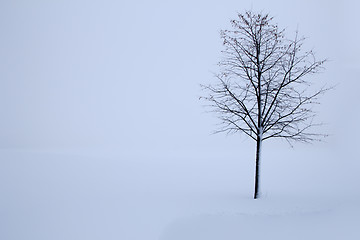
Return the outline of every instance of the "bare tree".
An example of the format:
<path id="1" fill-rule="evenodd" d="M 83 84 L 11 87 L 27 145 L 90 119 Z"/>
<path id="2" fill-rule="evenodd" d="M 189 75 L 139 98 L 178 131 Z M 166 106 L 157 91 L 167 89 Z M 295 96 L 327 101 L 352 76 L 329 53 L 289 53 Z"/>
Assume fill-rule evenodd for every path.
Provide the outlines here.
<path id="1" fill-rule="evenodd" d="M 277 24 L 273 24 L 273 18 L 267 14 L 256 14 L 250 11 L 244 14 L 238 14 L 238 19 L 231 21 L 232 29 L 221 31 L 221 36 L 224 48 L 222 61 L 219 63 L 220 73 L 216 75 L 218 81 L 216 84 L 202 85 L 208 94 L 204 99 L 208 100 L 210 106 L 221 120 L 221 128 L 216 132 L 225 132 L 229 133 L 240 132 L 256 141 L 255 187 L 254 198 L 258 198 L 260 191 L 260 159 L 262 142 L 271 138 L 284 138 L 291 144 L 293 141 L 310 142 L 321 139 L 326 135 L 313 132 L 313 127 L 319 125 L 313 121 L 315 113 L 312 108 L 319 96 L 329 89 L 322 87 L 314 91 L 310 80 L 307 76 L 320 71 L 325 60 L 316 61 L 313 51 L 302 51 L 304 38 L 299 38 L 297 32 L 293 40 L 285 38 L 285 29 L 280 30 Z"/>

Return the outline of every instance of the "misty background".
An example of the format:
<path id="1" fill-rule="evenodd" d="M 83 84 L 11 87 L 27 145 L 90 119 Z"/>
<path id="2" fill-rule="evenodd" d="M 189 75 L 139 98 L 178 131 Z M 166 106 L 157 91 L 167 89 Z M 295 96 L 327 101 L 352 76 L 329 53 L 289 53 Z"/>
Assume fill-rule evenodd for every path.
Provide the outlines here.
<path id="1" fill-rule="evenodd" d="M 356 152 L 359 116 L 356 100 L 358 86 L 359 61 L 357 57 L 360 51 L 358 41 L 360 37 L 356 24 L 356 8 L 352 1 L 310 1 L 300 2 L 278 1 L 256 1 L 252 2 L 232 1 L 186 1 L 178 2 L 156 1 L 150 2 L 96 1 L 3 1 L 1 5 L 0 74 L 1 83 L 0 94 L 0 148 L 7 149 L 73 150 L 77 149 L 116 153 L 124 156 L 159 158 L 173 157 L 186 158 L 214 156 L 241 156 L 244 151 L 254 154 L 256 145 L 243 136 L 210 135 L 217 128 L 215 115 L 207 114 L 202 102 L 198 98 L 203 94 L 199 85 L 214 81 L 213 73 L 217 71 L 216 63 L 220 60 L 222 48 L 219 31 L 230 27 L 229 20 L 236 17 L 236 12 L 252 9 L 270 13 L 281 27 L 287 28 L 288 36 L 292 36 L 296 29 L 307 38 L 306 47 L 315 49 L 317 58 L 329 58 L 324 73 L 313 76 L 314 81 L 320 80 L 338 87 L 322 98 L 322 105 L 318 107 L 319 119 L 327 123 L 326 131 L 332 135 L 328 145 L 320 144 L 314 148 L 331 146 L 332 151 L 338 150 L 342 161 L 349 159 L 350 164 L 356 164 Z M 289 151 L 289 146 L 285 143 L 266 142 L 264 148 L 264 163 L 268 157 L 266 152 Z M 299 144 L 292 154 L 299 154 L 303 146 Z M 347 169 L 354 169 L 347 164 Z"/>
<path id="2" fill-rule="evenodd" d="M 220 59 L 222 48 L 219 31 L 230 28 L 229 20 L 237 17 L 236 13 L 251 9 L 273 15 L 276 23 L 285 28 L 290 38 L 298 28 L 300 35 L 307 36 L 306 48 L 315 50 L 316 57 L 329 59 L 322 74 L 312 76 L 314 80 L 336 85 L 335 90 L 328 92 L 317 107 L 319 120 L 328 123 L 322 129 L 331 136 L 324 142 L 311 145 L 295 144 L 293 149 L 284 141 L 265 141 L 263 151 L 263 182 L 265 191 L 285 194 L 307 191 L 315 195 L 351 196 L 360 193 L 358 187 L 360 165 L 358 152 L 360 115 L 358 106 L 360 38 L 357 16 L 359 4 L 352 0 L 338 1 L 230 1 L 142 1 L 87 1 L 81 0 L 47 1 L 39 0 L 27 1 L 0 1 L 0 169 L 2 181 L 1 189 L 10 194 L 0 202 L 10 208 L 18 205 L 10 201 L 29 195 L 32 189 L 39 194 L 46 190 L 37 186 L 51 176 L 61 182 L 64 170 L 72 180 L 91 179 L 100 193 L 105 186 L 97 184 L 97 178 L 112 182 L 119 182 L 118 189 L 133 188 L 146 182 L 158 185 L 164 193 L 172 188 L 161 184 L 168 180 L 172 185 L 174 192 L 186 189 L 191 184 L 194 191 L 211 190 L 211 186 L 230 186 L 223 191 L 235 189 L 245 195 L 252 195 L 255 154 L 255 143 L 243 136 L 238 135 L 210 134 L 216 129 L 217 117 L 207 112 L 199 98 L 203 94 L 199 85 L 214 81 L 213 73 L 217 71 L 217 63 Z M 132 171 L 143 178 L 121 180 L 121 175 Z M 187 182 L 187 174 L 197 177 L 198 182 Z M 87 156 L 86 160 L 75 160 L 74 155 Z M 128 162 L 132 162 L 136 168 L 126 169 Z M 53 153 L 60 154 L 48 160 L 46 156 Z M 30 178 L 34 185 L 22 185 Z M 147 169 L 156 166 L 156 171 L 150 173 Z M 175 175 L 181 180 L 171 179 Z"/>
<path id="3" fill-rule="evenodd" d="M 354 6 L 347 2 L 323 1 L 288 2 L 284 1 L 258 2 L 226 1 L 221 3 L 212 1 L 178 2 L 156 1 L 137 1 L 133 2 L 115 1 L 2 1 L 1 6 L 1 82 L 0 107 L 2 112 L 0 145 L 4 148 L 43 148 L 112 147 L 130 154 L 140 149 L 147 150 L 160 155 L 175 146 L 181 146 L 192 152 L 199 146 L 206 147 L 200 152 L 213 150 L 208 144 L 223 145 L 208 133 L 215 129 L 213 116 L 206 114 L 198 98 L 201 94 L 199 84 L 213 81 L 213 72 L 217 71 L 217 65 L 222 48 L 218 30 L 230 27 L 229 20 L 236 17 L 236 12 L 251 8 L 271 13 L 280 26 L 288 29 L 288 36 L 292 36 L 297 27 L 301 35 L 307 36 L 307 47 L 315 49 L 318 58 L 329 58 L 324 74 L 313 76 L 340 85 L 335 92 L 330 93 L 323 100 L 323 108 L 318 109 L 324 120 L 335 128 L 342 126 L 344 132 L 352 131 L 350 122 L 359 117 L 356 111 L 352 111 L 350 103 L 355 101 L 357 81 L 355 80 L 358 63 L 356 57 L 359 50 Z M 343 124 L 345 115 L 349 124 Z M 238 141 L 233 139 L 227 142 Z"/>
<path id="4" fill-rule="evenodd" d="M 230 27 L 229 20 L 236 17 L 236 13 L 251 9 L 270 13 L 281 27 L 287 28 L 288 36 L 293 36 L 296 29 L 307 38 L 306 47 L 316 50 L 316 57 L 329 59 L 324 73 L 313 76 L 314 81 L 320 80 L 337 86 L 336 90 L 326 94 L 319 109 L 319 119 L 329 124 L 325 131 L 334 136 L 327 140 L 337 146 L 344 145 L 340 156 L 354 157 L 352 150 L 357 144 L 359 114 L 356 108 L 359 69 L 357 56 L 360 51 L 358 41 L 360 36 L 356 24 L 354 1 L 306 1 L 300 2 L 278 1 L 255 1 L 251 2 L 237 1 L 183 1 L 179 2 L 157 1 L 138 1 L 132 2 L 116 1 L 5 1 L 1 2 L 0 77 L 1 81 L 0 96 L 0 147 L 6 149 L 85 149 L 90 150 L 99 149 L 129 157 L 167 157 L 212 156 L 216 155 L 239 156 L 244 151 L 255 151 L 254 144 L 243 137 L 235 136 L 210 135 L 216 128 L 216 117 L 207 113 L 198 97 L 202 95 L 199 85 L 214 81 L 213 73 L 217 71 L 216 63 L 220 60 L 222 48 L 219 31 Z M 289 149 L 286 144 L 271 146 L 276 152 Z"/>

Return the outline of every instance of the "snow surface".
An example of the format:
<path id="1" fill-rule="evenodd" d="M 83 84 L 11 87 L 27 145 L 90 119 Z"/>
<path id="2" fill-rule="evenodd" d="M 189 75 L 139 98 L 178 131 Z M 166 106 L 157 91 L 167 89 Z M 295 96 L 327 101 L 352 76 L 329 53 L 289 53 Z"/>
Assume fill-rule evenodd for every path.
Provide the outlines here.
<path id="1" fill-rule="evenodd" d="M 55 152 L 8 150 L 0 150 L 0 239 L 9 240 L 61 240 L 95 239 L 154 240 L 192 240 L 279 239 L 359 239 L 360 207 L 359 198 L 355 195 L 350 198 L 346 198 L 337 193 L 320 191 L 318 195 L 300 188 L 286 190 L 274 187 L 259 200 L 252 200 L 252 182 L 235 182 L 243 177 L 239 177 L 234 173 L 246 174 L 245 170 L 234 169 L 238 161 L 224 163 L 213 159 L 194 159 L 190 161 L 165 161 L 161 159 L 124 159 L 114 156 L 105 157 Z"/>

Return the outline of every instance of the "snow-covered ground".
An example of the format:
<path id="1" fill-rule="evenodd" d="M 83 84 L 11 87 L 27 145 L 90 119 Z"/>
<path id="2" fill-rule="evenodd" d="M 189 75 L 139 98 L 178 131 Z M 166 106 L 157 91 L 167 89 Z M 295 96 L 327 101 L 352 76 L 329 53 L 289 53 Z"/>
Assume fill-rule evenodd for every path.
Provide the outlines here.
<path id="1" fill-rule="evenodd" d="M 356 194 L 348 195 L 338 192 L 339 188 L 334 187 L 334 191 L 313 191 L 309 180 L 286 190 L 278 186 L 277 182 L 269 178 L 263 199 L 252 200 L 252 169 L 240 169 L 244 167 L 238 159 L 222 161 L 215 158 L 186 160 L 144 159 L 124 159 L 118 156 L 110 156 L 102 157 L 98 154 L 74 154 L 54 152 L 15 150 L 0 150 L 0 239 L 9 240 L 77 240 L 81 239 L 164 240 L 218 240 L 253 239 L 360 239 L 360 199 Z"/>

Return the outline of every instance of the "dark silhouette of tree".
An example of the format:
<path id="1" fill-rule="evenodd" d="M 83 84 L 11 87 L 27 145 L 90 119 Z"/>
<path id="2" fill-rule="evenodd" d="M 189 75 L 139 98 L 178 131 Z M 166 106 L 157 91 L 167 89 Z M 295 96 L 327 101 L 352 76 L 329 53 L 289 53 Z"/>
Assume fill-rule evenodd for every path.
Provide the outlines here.
<path id="1" fill-rule="evenodd" d="M 324 87 L 314 91 L 309 76 L 320 71 L 325 60 L 316 60 L 313 51 L 302 51 L 304 38 L 299 38 L 297 32 L 294 39 L 286 39 L 284 29 L 280 30 L 277 24 L 273 24 L 273 18 L 267 14 L 257 14 L 249 11 L 244 14 L 238 14 L 238 19 L 231 21 L 232 29 L 221 31 L 221 37 L 223 41 L 223 58 L 219 64 L 221 70 L 216 76 L 217 84 L 201 85 L 207 91 L 207 96 L 202 98 L 208 101 L 210 108 L 217 114 L 221 121 L 221 127 L 217 132 L 225 132 L 229 133 L 240 132 L 248 136 L 256 142 L 255 192 L 254 199 L 259 197 L 260 178 L 261 148 L 263 141 L 272 138 L 282 138 L 287 140 L 290 144 L 295 141 L 306 142 L 311 142 L 315 140 L 320 140 L 326 135 L 313 132 L 313 127 L 319 125 L 313 121 L 315 114 L 311 107 L 316 103 L 319 96 L 329 89 Z"/>

